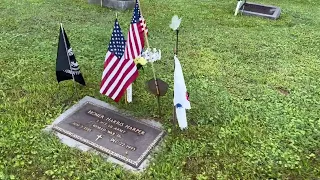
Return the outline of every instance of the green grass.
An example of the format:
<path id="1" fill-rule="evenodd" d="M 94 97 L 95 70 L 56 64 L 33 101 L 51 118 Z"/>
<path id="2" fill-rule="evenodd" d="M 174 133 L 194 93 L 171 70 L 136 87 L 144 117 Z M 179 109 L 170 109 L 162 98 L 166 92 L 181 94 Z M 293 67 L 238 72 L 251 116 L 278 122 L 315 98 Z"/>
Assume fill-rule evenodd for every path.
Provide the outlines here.
<path id="1" fill-rule="evenodd" d="M 282 8 L 281 20 L 273 21 L 256 17 L 233 16 L 236 0 L 215 1 L 203 0 L 143 0 L 141 4 L 149 29 L 151 46 L 162 50 L 162 60 L 156 63 L 158 76 L 170 84 L 169 92 L 161 101 L 164 115 L 159 120 L 168 132 L 163 148 L 157 153 L 147 170 L 140 175 L 128 172 L 116 165 L 105 162 L 101 157 L 88 153 L 84 153 L 61 144 L 57 138 L 40 132 L 44 127 L 50 124 L 62 113 L 86 95 L 105 101 L 132 112 L 137 117 L 153 117 L 158 113 L 155 97 L 147 92 L 144 82 L 152 78 L 151 66 L 144 68 L 134 86 L 133 103 L 126 105 L 122 102 L 117 104 L 99 93 L 99 87 L 105 54 L 110 38 L 116 11 L 89 4 L 84 0 L 18 0 L 1 0 L 0 7 L 0 156 L 0 179 L 83 179 L 87 180 L 114 179 L 258 179 L 276 178 L 281 179 L 320 179 L 320 122 L 319 118 L 320 100 L 320 49 L 320 14 L 318 1 L 290 0 L 260 0 L 255 2 L 279 6 Z M 192 109 L 188 112 L 189 130 L 181 132 L 172 121 L 173 53 L 175 33 L 168 27 L 174 13 L 182 17 L 179 46 L 179 58 L 183 66 L 185 79 L 190 95 Z M 63 23 L 87 84 L 84 88 L 78 87 L 79 97 L 74 97 L 72 81 L 62 82 L 59 91 L 55 75 L 55 62 L 60 21 Z M 126 37 L 132 11 L 117 12 L 119 21 Z"/>

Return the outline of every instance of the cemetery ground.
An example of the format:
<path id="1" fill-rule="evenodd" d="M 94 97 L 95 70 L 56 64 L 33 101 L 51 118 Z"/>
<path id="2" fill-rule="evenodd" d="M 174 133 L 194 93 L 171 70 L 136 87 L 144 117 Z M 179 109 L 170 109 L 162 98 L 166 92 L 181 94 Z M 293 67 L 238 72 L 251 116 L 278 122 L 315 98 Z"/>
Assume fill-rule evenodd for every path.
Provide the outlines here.
<path id="1" fill-rule="evenodd" d="M 284 0 L 258 0 L 253 2 L 278 6 L 282 8 L 281 18 L 276 21 L 254 17 L 234 16 L 235 0 L 217 1 L 189 0 L 141 0 L 142 11 L 149 29 L 149 40 L 151 47 L 162 49 L 162 59 L 155 63 L 158 77 L 170 84 L 170 89 L 167 95 L 161 98 L 163 116 L 155 119 L 162 123 L 167 133 L 161 149 L 153 155 L 153 159 L 146 170 L 141 174 L 131 173 L 111 163 L 106 162 L 99 156 L 70 148 L 62 143 L 54 136 L 43 133 L 42 129 L 49 125 L 62 113 L 86 95 L 111 103 L 121 109 L 128 110 L 138 117 L 153 117 L 157 115 L 156 98 L 145 89 L 145 82 L 152 78 L 151 66 L 146 66 L 133 86 L 133 103 L 126 105 L 123 100 L 118 104 L 99 93 L 99 89 L 105 55 L 112 31 L 116 11 L 90 4 L 85 0 L 18 0 L 2 0 L 0 4 L 0 129 L 0 179 L 107 179 L 260 179 L 274 178 L 283 179 L 320 179 L 320 122 L 319 118 L 320 100 L 320 50 L 320 17 L 318 1 Z M 187 88 L 190 93 L 191 107 L 187 114 L 189 125 L 188 130 L 182 131 L 172 122 L 173 52 L 175 41 L 175 34 L 169 27 L 171 17 L 175 14 L 182 18 L 179 40 L 179 59 L 182 64 Z M 61 82 L 59 90 L 55 75 L 55 67 L 60 21 L 63 24 L 82 72 L 87 83 L 86 87 L 77 86 L 78 97 L 74 94 L 72 81 Z M 132 9 L 124 12 L 118 12 L 118 20 L 126 37 L 132 13 Z"/>

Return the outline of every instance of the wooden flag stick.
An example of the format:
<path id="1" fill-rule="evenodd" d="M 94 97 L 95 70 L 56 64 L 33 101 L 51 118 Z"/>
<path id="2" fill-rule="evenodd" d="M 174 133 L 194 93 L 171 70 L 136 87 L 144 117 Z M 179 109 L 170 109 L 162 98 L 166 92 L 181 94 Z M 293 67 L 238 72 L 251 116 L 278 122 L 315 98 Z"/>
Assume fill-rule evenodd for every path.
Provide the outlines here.
<path id="1" fill-rule="evenodd" d="M 127 106 L 127 89 L 125 92 L 125 103 Z"/>
<path id="2" fill-rule="evenodd" d="M 157 92 L 157 98 L 158 106 L 159 116 L 161 116 L 160 101 L 160 92 L 156 76 L 155 69 L 152 61 L 151 64 L 152 70 L 153 72 L 154 80 Z M 146 45 L 148 49 L 150 48 L 147 34 L 145 30 L 144 29 L 144 34 Z M 140 0 L 137 0 L 138 2 L 139 7 L 141 16 L 143 16 L 142 14 L 142 10 L 140 2 Z"/>

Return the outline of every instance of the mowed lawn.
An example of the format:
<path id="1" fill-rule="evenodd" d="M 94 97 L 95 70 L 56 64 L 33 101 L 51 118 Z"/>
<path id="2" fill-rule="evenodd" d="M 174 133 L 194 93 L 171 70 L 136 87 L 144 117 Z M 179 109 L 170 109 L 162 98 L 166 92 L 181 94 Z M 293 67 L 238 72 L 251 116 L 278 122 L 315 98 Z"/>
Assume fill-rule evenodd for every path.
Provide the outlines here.
<path id="1" fill-rule="evenodd" d="M 126 37 L 133 10 L 117 11 L 90 4 L 85 0 L 0 0 L 0 179 L 20 179 L 24 180 L 49 179 L 82 179 L 86 180 L 137 179 L 149 180 L 154 179 L 269 179 L 320 179 L 320 18 L 319 3 L 315 0 L 258 0 L 254 2 L 282 7 L 281 19 L 275 21 L 255 17 L 233 16 L 236 0 L 215 1 L 211 0 L 141 0 L 142 11 L 149 27 L 149 41 L 151 46 L 162 50 L 162 60 L 155 63 L 158 77 L 171 85 L 167 95 L 161 98 L 163 116 L 155 119 L 163 124 L 167 134 L 161 149 L 155 154 L 148 168 L 141 174 L 131 173 L 116 165 L 106 162 L 99 156 L 89 153 L 85 153 L 62 144 L 54 136 L 43 133 L 42 129 L 53 122 L 57 117 L 86 95 L 108 102 L 141 118 L 152 118 L 157 116 L 157 106 L 155 97 L 146 91 L 145 82 L 153 77 L 151 66 L 146 66 L 133 86 L 133 103 L 126 105 L 123 100 L 118 105 L 107 97 L 100 94 L 99 89 L 105 55 L 111 34 L 116 12 L 123 31 Z M 179 59 L 183 67 L 186 84 L 190 95 L 192 109 L 188 111 L 189 129 L 182 132 L 172 120 L 173 68 L 173 50 L 175 43 L 175 34 L 169 27 L 171 17 L 176 14 L 183 18 L 179 38 Z M 72 80 L 62 82 L 59 89 L 55 74 L 56 56 L 60 21 L 63 24 L 87 84 L 85 88 L 77 84 L 78 96 L 74 95 Z"/>

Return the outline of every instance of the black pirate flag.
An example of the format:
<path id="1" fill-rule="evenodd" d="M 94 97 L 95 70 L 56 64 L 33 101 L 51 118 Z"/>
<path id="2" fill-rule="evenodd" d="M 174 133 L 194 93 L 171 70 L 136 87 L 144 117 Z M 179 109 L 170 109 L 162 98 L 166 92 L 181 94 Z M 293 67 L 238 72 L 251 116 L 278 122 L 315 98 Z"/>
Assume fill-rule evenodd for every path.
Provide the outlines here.
<path id="1" fill-rule="evenodd" d="M 71 47 L 67 36 L 61 24 L 59 38 L 57 55 L 56 64 L 56 74 L 58 83 L 61 81 L 73 79 L 77 82 L 85 86 L 85 82 L 83 77 L 80 71 L 80 68 L 77 62 L 74 54 Z"/>

